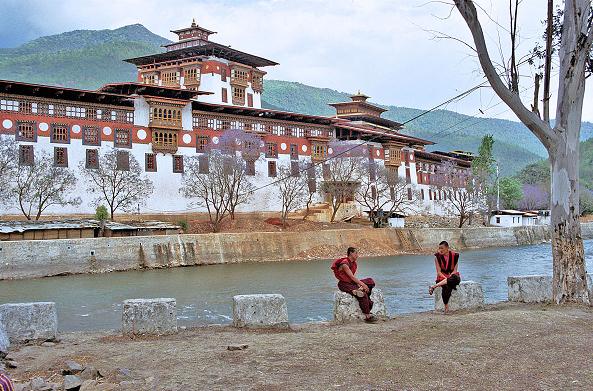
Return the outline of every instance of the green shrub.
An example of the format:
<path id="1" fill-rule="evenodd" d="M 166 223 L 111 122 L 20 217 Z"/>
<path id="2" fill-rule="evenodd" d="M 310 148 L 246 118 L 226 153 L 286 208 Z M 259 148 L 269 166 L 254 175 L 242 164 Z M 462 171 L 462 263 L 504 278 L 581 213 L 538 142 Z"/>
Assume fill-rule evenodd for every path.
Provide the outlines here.
<path id="1" fill-rule="evenodd" d="M 109 213 L 107 208 L 103 205 L 99 205 L 96 209 L 95 218 L 100 221 L 104 221 L 108 219 L 109 219 Z"/>
<path id="2" fill-rule="evenodd" d="M 180 226 L 184 233 L 187 233 L 189 228 L 189 226 L 187 220 L 182 220 L 178 222 L 179 227 Z"/>

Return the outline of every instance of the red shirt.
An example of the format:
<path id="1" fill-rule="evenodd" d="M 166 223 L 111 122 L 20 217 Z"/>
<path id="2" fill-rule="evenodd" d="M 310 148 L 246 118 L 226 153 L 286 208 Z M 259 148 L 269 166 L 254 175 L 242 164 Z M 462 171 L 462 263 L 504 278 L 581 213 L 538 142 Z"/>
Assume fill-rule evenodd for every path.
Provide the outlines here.
<path id="1" fill-rule="evenodd" d="M 343 271 L 338 268 L 344 264 L 348 266 L 352 273 L 355 274 L 357 269 L 357 265 L 356 261 L 351 261 L 348 257 L 344 257 L 336 260 L 332 264 L 331 268 L 333 271 L 335 276 L 339 281 L 348 282 L 352 282 L 349 276 Z"/>

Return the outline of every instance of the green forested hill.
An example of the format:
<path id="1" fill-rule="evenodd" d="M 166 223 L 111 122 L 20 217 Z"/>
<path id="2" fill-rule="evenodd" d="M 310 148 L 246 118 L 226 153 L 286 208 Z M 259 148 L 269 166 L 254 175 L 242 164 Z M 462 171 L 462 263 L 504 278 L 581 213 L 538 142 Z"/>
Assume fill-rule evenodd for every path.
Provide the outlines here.
<path id="1" fill-rule="evenodd" d="M 18 47 L 0 49 L 0 79 L 92 89 L 111 82 L 132 81 L 136 79 L 136 67 L 121 60 L 162 51 L 161 45 L 170 41 L 151 32 L 142 25 L 136 24 L 112 30 L 78 30 L 36 39 Z M 437 143 L 431 150 L 442 150 L 461 149 L 476 152 L 482 135 L 492 133 L 495 137 L 495 154 L 505 175 L 514 173 L 527 164 L 546 157 L 545 150 L 524 126 L 517 122 L 496 119 L 476 118 L 445 110 L 438 110 L 407 124 L 404 132 L 415 136 L 428 139 Z M 334 115 L 334 109 L 328 103 L 349 100 L 349 94 L 325 88 L 317 88 L 299 83 L 275 80 L 265 80 L 264 107 L 320 115 Z M 388 111 L 383 116 L 403 123 L 421 113 L 420 109 L 383 105 Z M 582 139 L 593 138 L 593 123 L 583 123 Z"/>
<path id="2" fill-rule="evenodd" d="M 161 45 L 170 41 L 154 34 L 141 25 L 137 24 L 111 30 L 78 30 L 57 35 L 38 38 L 17 48 L 0 49 L 0 79 L 14 80 L 35 83 L 48 84 L 88 89 L 95 89 L 106 83 L 136 80 L 136 69 L 134 65 L 122 61 L 123 59 L 140 56 L 162 51 Z"/>

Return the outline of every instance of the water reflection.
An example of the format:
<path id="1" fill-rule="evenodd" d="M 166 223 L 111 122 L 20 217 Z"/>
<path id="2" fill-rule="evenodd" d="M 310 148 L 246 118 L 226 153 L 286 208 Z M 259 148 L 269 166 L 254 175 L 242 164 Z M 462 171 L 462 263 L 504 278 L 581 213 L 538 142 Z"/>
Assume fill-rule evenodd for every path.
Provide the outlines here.
<path id="1" fill-rule="evenodd" d="M 0 282 L 0 302 L 55 301 L 58 307 L 60 326 L 62 331 L 111 329 L 119 328 L 121 320 L 121 301 L 130 298 L 172 297 L 177 298 L 179 325 L 229 323 L 231 314 L 231 296 L 238 294 L 263 293 L 281 293 L 287 299 L 290 321 L 298 323 L 330 319 L 332 315 L 334 278 L 329 269 L 330 261 L 297 262 L 223 265 L 115 273 L 100 275 L 87 275 L 47 278 L 34 280 Z M 361 277 L 372 276 L 383 291 L 390 314 L 431 310 L 433 307 L 432 297 L 427 295 L 427 286 L 434 277 L 433 259 L 429 256 L 399 256 L 361 259 L 358 273 Z M 505 300 L 507 296 L 506 279 L 508 275 L 551 274 L 551 249 L 549 244 L 532 246 L 466 251 L 461 256 L 460 271 L 464 280 L 473 280 L 482 283 L 487 303 Z M 587 269 L 593 271 L 593 240 L 585 241 Z"/>

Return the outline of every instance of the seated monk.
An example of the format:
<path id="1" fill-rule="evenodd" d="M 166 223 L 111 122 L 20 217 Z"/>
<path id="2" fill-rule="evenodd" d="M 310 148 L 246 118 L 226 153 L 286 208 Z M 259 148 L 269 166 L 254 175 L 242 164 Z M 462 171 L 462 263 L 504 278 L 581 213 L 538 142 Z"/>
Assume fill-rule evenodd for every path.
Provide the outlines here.
<path id="1" fill-rule="evenodd" d="M 450 250 L 448 242 L 443 241 L 438 245 L 438 250 L 435 254 L 435 265 L 437 274 L 435 284 L 429 287 L 429 293 L 431 296 L 435 288 L 440 287 L 442 288 L 442 297 L 445 309 L 445 313 L 447 313 L 449 308 L 448 305 L 452 290 L 457 288 L 461 281 L 460 275 L 457 269 L 458 267 L 459 253 Z"/>
<path id="2" fill-rule="evenodd" d="M 341 258 L 334 261 L 331 267 L 335 276 L 338 280 L 338 286 L 339 290 L 353 295 L 358 301 L 361 309 L 365 317 L 365 321 L 371 323 L 376 322 L 377 318 L 371 315 L 371 311 L 373 303 L 370 299 L 371 292 L 375 285 L 373 279 L 367 278 L 360 280 L 355 276 L 357 269 L 357 262 L 358 254 L 357 249 L 353 247 L 349 247 L 347 251 L 347 257 Z"/>

